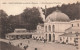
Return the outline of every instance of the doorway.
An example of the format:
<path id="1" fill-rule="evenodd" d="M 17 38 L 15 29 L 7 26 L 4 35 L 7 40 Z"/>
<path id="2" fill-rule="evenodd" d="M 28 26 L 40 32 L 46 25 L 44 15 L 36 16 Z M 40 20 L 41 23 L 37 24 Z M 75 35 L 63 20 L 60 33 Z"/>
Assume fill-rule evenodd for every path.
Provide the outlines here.
<path id="1" fill-rule="evenodd" d="M 46 41 L 47 39 L 47 33 L 46 35 Z"/>
<path id="2" fill-rule="evenodd" d="M 51 41 L 51 34 L 49 34 L 49 41 Z"/>

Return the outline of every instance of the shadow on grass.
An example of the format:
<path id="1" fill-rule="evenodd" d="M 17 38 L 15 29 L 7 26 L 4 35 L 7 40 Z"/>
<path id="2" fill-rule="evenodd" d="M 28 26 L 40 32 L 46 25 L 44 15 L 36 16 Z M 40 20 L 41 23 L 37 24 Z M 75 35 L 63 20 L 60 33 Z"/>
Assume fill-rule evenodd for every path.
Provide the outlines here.
<path id="1" fill-rule="evenodd" d="M 14 46 L 4 42 L 0 42 L 0 50 L 24 50 L 16 46 Z"/>

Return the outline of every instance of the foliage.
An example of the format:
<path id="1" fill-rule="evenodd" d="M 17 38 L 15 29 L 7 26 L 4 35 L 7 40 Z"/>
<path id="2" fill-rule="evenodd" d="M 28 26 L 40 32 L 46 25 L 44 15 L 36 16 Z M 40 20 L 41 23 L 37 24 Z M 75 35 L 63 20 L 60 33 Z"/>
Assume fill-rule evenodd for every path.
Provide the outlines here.
<path id="1" fill-rule="evenodd" d="M 38 23 L 43 23 L 42 18 L 40 16 L 39 10 L 35 7 L 31 8 L 27 8 L 24 10 L 25 11 L 21 13 L 21 14 L 13 16 L 14 15 L 10 15 L 9 18 L 8 18 L 11 29 L 14 30 L 16 28 L 26 28 L 28 30 L 35 30 Z"/>
<path id="2" fill-rule="evenodd" d="M 27 29 L 29 30 L 33 29 L 31 30 L 36 29 L 37 24 L 39 23 L 43 23 L 42 18 L 40 16 L 39 10 L 35 7 L 31 8 L 26 8 L 22 14 L 21 15 L 23 19 L 27 24 Z"/>
<path id="3" fill-rule="evenodd" d="M 7 25 L 8 27 L 7 22 L 8 24 L 7 20 L 8 22 L 7 18 L 7 14 L 4 12 L 6 11 L 0 10 L 0 36 L 2 39 L 7 32 L 7 27 L 8 29 Z"/>
<path id="4" fill-rule="evenodd" d="M 80 19 L 80 14 L 79 16 L 80 10 L 80 3 L 78 1 L 77 3 L 69 4 L 62 4 L 62 6 L 58 6 L 49 8 L 47 8 L 46 17 L 54 11 L 56 10 L 57 7 L 61 12 L 62 12 L 68 15 L 71 20 L 78 19 Z M 45 8 L 43 11 L 45 12 Z"/>
<path id="5" fill-rule="evenodd" d="M 21 14 L 18 15 L 15 15 L 15 16 L 11 15 L 9 16 L 5 13 L 5 11 L 2 10 L 0 10 L 0 37 L 2 36 L 3 37 L 5 36 L 6 33 L 10 33 L 10 32 L 13 32 L 15 28 L 26 28 L 27 30 L 35 30 L 36 29 L 36 27 L 38 25 L 38 23 L 43 23 L 42 18 L 40 17 L 40 12 L 39 11 L 38 8 L 34 7 L 33 8 L 27 8 Z M 80 14 L 79 13 L 80 13 L 80 3 L 78 2 L 77 3 L 73 3 L 73 4 L 62 4 L 62 6 L 56 6 L 56 7 L 47 8 L 46 13 L 45 13 L 45 9 L 42 10 L 44 11 L 44 14 L 47 14 L 45 15 L 47 17 L 49 14 L 51 14 L 52 12 L 56 10 L 57 7 L 60 10 L 64 13 L 67 14 L 71 20 L 74 20 L 74 19 L 80 19 Z M 7 17 L 8 16 L 8 17 Z"/>

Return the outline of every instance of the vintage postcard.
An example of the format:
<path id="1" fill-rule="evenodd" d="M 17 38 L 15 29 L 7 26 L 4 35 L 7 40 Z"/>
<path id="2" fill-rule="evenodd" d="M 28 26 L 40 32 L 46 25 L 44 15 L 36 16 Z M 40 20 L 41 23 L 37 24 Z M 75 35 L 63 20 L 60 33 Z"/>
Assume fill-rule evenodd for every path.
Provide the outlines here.
<path id="1" fill-rule="evenodd" d="M 0 0 L 0 50 L 80 50 L 80 0 Z"/>

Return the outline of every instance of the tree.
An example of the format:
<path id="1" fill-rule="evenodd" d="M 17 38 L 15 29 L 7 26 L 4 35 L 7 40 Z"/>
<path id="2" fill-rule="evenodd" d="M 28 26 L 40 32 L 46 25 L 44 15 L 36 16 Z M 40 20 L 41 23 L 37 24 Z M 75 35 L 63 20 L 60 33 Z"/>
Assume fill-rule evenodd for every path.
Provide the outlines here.
<path id="1" fill-rule="evenodd" d="M 40 16 L 39 10 L 35 7 L 31 8 L 26 8 L 22 14 L 21 13 L 22 21 L 23 19 L 25 23 L 27 23 L 26 27 L 27 26 L 26 28 L 29 30 L 33 30 L 36 29 L 37 24 L 39 23 L 43 23 L 42 18 Z"/>
<path id="2" fill-rule="evenodd" d="M 56 6 L 56 7 L 53 7 L 47 8 L 46 14 L 47 16 L 46 17 L 57 9 L 55 8 L 58 7 L 59 10 L 68 15 L 71 20 L 78 19 L 80 19 L 80 2 L 76 2 L 78 3 L 69 4 L 71 3 L 67 4 L 62 4 L 62 6 L 60 7 Z M 45 8 L 43 11 L 45 12 Z"/>
<path id="3" fill-rule="evenodd" d="M 4 38 L 6 33 L 7 33 L 7 25 L 8 27 L 7 22 L 7 17 L 8 15 L 4 12 L 6 11 L 0 10 L 0 31 L 1 35 L 0 33 L 1 36 L 0 37 L 3 38 Z"/>

